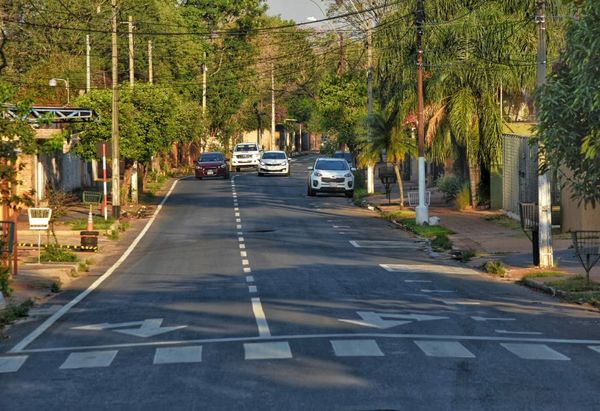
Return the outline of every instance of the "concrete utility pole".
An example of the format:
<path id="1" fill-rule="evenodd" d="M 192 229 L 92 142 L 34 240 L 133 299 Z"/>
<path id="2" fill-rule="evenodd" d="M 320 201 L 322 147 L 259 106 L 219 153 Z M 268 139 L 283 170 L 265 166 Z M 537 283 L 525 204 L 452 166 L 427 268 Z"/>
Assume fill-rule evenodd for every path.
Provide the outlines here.
<path id="1" fill-rule="evenodd" d="M 368 64 L 367 73 L 368 105 L 368 115 L 370 119 L 373 112 L 373 54 L 372 31 L 372 23 L 371 19 L 368 20 L 367 45 L 367 60 Z M 374 181 L 374 165 L 367 165 L 367 190 L 369 194 L 373 194 L 375 192 Z"/>
<path id="2" fill-rule="evenodd" d="M 539 224 L 539 245 L 540 267 L 553 267 L 553 258 L 552 237 L 551 230 L 552 226 L 551 217 L 552 206 L 551 201 L 551 181 L 549 172 L 538 175 L 538 202 Z M 538 89 L 542 87 L 546 84 L 547 63 L 546 40 L 545 0 L 538 0 L 536 22 L 538 26 L 538 42 L 537 65 L 537 78 L 536 85 Z"/>
<path id="3" fill-rule="evenodd" d="M 134 84 L 135 75 L 134 74 L 134 45 L 133 28 L 134 28 L 133 24 L 133 20 L 132 16 L 128 16 L 128 30 L 129 52 L 129 76 L 130 88 L 133 88 Z"/>
<path id="4" fill-rule="evenodd" d="M 345 62 L 344 41 L 344 34 L 340 32 L 339 34 L 340 48 L 340 57 L 338 71 L 339 75 L 344 75 L 345 73 Z"/>
<path id="5" fill-rule="evenodd" d="M 205 115 L 206 109 L 207 86 L 207 70 L 208 72 L 206 60 L 207 62 L 207 55 L 205 51 L 204 54 L 204 61 L 202 64 L 203 81 L 202 102 L 202 114 Z"/>
<path id="6" fill-rule="evenodd" d="M 274 65 L 272 62 L 271 67 L 271 144 L 271 149 L 274 150 L 275 148 L 275 130 L 276 126 L 275 111 L 275 84 L 274 69 Z"/>
<path id="7" fill-rule="evenodd" d="M 90 55 L 91 51 L 90 40 L 90 34 L 86 35 L 86 93 L 89 93 L 91 89 L 91 59 Z"/>
<path id="8" fill-rule="evenodd" d="M 119 152 L 119 124 L 118 103 L 119 99 L 118 92 L 118 47 L 117 28 L 118 24 L 117 19 L 117 0 L 111 0 L 112 12 L 112 91 L 113 95 L 112 102 L 112 214 L 115 219 L 120 218 L 120 167 L 119 163 L 120 159 Z"/>
<path id="9" fill-rule="evenodd" d="M 128 20 L 128 29 L 129 51 L 129 86 L 133 91 L 135 78 L 134 69 L 134 40 L 133 31 L 134 27 L 133 22 L 133 17 L 129 15 Z M 138 204 L 139 197 L 138 196 L 138 162 L 134 161 L 132 168 L 131 181 L 131 200 L 133 204 Z"/>
<path id="10" fill-rule="evenodd" d="M 148 74 L 149 84 L 153 84 L 153 64 L 152 53 L 153 51 L 152 40 L 148 40 Z"/>
<path id="11" fill-rule="evenodd" d="M 425 193 L 426 189 L 425 178 L 425 157 L 424 112 L 423 68 L 423 49 L 422 40 L 424 19 L 425 21 L 424 0 L 417 0 L 417 10 L 415 16 L 415 22 L 417 29 L 417 47 L 418 51 L 417 58 L 417 92 L 418 98 L 417 119 L 418 123 L 417 127 L 419 156 L 418 160 L 419 182 L 419 204 L 416 208 L 416 223 L 422 225 L 429 222 L 428 209 L 425 200 Z"/>

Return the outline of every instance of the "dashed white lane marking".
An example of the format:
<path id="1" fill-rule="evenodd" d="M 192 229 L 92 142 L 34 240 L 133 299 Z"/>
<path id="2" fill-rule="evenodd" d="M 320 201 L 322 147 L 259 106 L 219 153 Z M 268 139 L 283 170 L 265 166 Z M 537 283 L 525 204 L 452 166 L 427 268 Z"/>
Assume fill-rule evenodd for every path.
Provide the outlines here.
<path id="1" fill-rule="evenodd" d="M 77 353 L 71 353 L 59 368 L 62 369 L 69 369 L 92 368 L 106 367 L 110 366 L 118 352 L 117 350 L 110 350 L 106 351 L 96 351 Z"/>
<path id="2" fill-rule="evenodd" d="M 248 285 L 249 292 L 252 293 L 257 293 L 257 287 L 253 285 L 249 286 Z"/>
<path id="3" fill-rule="evenodd" d="M 482 303 L 480 302 L 475 301 L 459 300 L 441 300 L 444 304 L 451 305 L 479 305 Z"/>
<path id="4" fill-rule="evenodd" d="M 156 348 L 153 364 L 162 364 L 185 363 L 198 363 L 202 361 L 202 346 L 191 346 L 187 347 L 178 347 Z"/>
<path id="5" fill-rule="evenodd" d="M 238 237 L 238 241 L 240 242 L 244 242 L 244 237 Z"/>
<path id="6" fill-rule="evenodd" d="M 8 357 L 0 357 L 0 373 L 8 373 L 17 372 L 25 362 L 29 356 L 10 356 Z"/>
<path id="7" fill-rule="evenodd" d="M 243 232 L 239 231 L 237 233 L 238 236 L 243 236 Z"/>
<path id="8" fill-rule="evenodd" d="M 291 350 L 288 342 L 265 342 L 261 343 L 248 343 L 244 344 L 245 356 L 246 360 L 275 359 L 287 359 L 292 358 Z"/>
<path id="9" fill-rule="evenodd" d="M 247 266 L 249 266 L 249 260 L 245 259 L 242 260 L 242 265 Z"/>
<path id="10" fill-rule="evenodd" d="M 253 276 L 246 276 L 246 281 L 250 283 L 250 282 L 254 282 L 255 281 Z"/>
<path id="11" fill-rule="evenodd" d="M 351 227 L 352 226 L 344 225 L 333 225 L 332 227 L 336 229 L 350 229 Z"/>
<path id="12" fill-rule="evenodd" d="M 335 355 L 339 357 L 354 357 L 361 356 L 365 357 L 384 356 L 384 354 L 380 349 L 375 340 L 331 340 L 330 342 L 332 345 Z"/>
<path id="13" fill-rule="evenodd" d="M 235 212 L 235 217 L 240 217 L 240 213 L 239 212 Z"/>
<path id="14" fill-rule="evenodd" d="M 252 272 L 251 268 L 249 267 L 244 267 L 243 270 L 244 273 L 248 273 Z"/>
<path id="15" fill-rule="evenodd" d="M 496 329 L 495 332 L 499 334 L 505 334 L 524 335 L 541 335 L 544 334 L 540 332 L 524 331 L 516 331 L 504 330 Z"/>
<path id="16" fill-rule="evenodd" d="M 472 353 L 460 343 L 455 341 L 414 341 L 417 346 L 429 357 L 465 358 L 475 358 L 475 355 Z"/>
<path id="17" fill-rule="evenodd" d="M 265 315 L 260 299 L 261 298 L 251 298 L 253 310 L 256 320 L 260 337 L 270 337 L 271 335 L 270 331 Z"/>
<path id="18" fill-rule="evenodd" d="M 247 252 L 245 251 L 241 251 L 240 253 L 241 257 L 247 257 Z"/>
<path id="19" fill-rule="evenodd" d="M 432 283 L 432 281 L 430 280 L 404 280 L 405 283 Z"/>
<path id="20" fill-rule="evenodd" d="M 238 225 L 237 224 L 236 229 L 242 229 L 242 225 Z"/>
<path id="21" fill-rule="evenodd" d="M 240 218 L 236 218 L 236 223 L 241 223 L 241 219 Z"/>
<path id="22" fill-rule="evenodd" d="M 237 212 L 239 212 L 239 207 L 234 207 L 234 211 Z"/>
<path id="23" fill-rule="evenodd" d="M 570 358 L 552 349 L 544 344 L 534 344 L 512 343 L 501 343 L 500 345 L 519 357 L 523 359 L 544 360 L 548 360 L 569 361 Z"/>
<path id="24" fill-rule="evenodd" d="M 245 244 L 239 244 L 239 248 L 241 249 L 245 249 L 245 247 L 246 249 Z"/>
<path id="25" fill-rule="evenodd" d="M 415 272 L 438 273 L 443 274 L 466 275 L 480 275 L 477 271 L 470 269 L 442 265 L 428 264 L 380 264 L 380 266 L 389 272 Z"/>
<path id="26" fill-rule="evenodd" d="M 421 289 L 420 292 L 427 293 L 453 293 L 456 291 L 450 290 L 439 290 L 425 289 Z"/>

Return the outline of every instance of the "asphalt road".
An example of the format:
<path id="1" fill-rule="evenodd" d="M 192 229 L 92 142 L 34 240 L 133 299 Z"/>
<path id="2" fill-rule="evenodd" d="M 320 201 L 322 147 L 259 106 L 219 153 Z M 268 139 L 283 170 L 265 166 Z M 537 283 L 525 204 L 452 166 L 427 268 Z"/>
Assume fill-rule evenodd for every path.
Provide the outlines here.
<path id="1" fill-rule="evenodd" d="M 94 280 L 86 291 L 68 292 L 51 301 L 58 311 L 11 328 L 11 339 L 0 345 L 0 410 L 314 410 L 431 410 L 600 409 L 597 393 L 600 386 L 600 315 L 512 284 L 496 281 L 444 260 L 430 258 L 418 241 L 366 210 L 356 208 L 343 196 L 306 197 L 305 180 L 310 157 L 295 161 L 291 177 L 259 177 L 250 172 L 237 173 L 232 181 L 184 179 L 178 182 L 152 225 L 119 267 Z"/>

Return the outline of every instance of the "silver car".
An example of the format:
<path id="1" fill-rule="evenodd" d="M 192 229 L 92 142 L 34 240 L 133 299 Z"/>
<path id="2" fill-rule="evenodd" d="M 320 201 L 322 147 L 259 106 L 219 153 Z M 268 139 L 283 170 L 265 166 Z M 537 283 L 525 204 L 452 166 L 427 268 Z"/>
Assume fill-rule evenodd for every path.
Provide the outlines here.
<path id="1" fill-rule="evenodd" d="M 307 184 L 307 195 L 314 196 L 320 192 L 334 192 L 343 193 L 349 198 L 353 197 L 354 191 L 354 177 L 353 172 L 356 169 L 351 169 L 348 163 L 345 159 L 327 158 L 320 158 L 315 161 L 314 167 L 308 167 L 311 172 L 308 177 Z"/>

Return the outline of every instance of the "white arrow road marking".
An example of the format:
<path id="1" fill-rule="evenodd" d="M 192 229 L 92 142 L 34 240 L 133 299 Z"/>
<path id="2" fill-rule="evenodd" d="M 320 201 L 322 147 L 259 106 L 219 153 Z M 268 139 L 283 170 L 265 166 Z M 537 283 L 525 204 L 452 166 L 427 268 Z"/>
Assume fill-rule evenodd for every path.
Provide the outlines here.
<path id="1" fill-rule="evenodd" d="M 526 335 L 540 335 L 544 334 L 540 332 L 536 332 L 518 331 L 500 330 L 496 329 L 498 330 L 493 330 L 497 333 L 502 334 L 507 334 Z"/>
<path id="2" fill-rule="evenodd" d="M 471 318 L 476 321 L 484 322 L 487 321 L 514 321 L 517 319 L 513 318 L 489 318 L 477 316 L 472 316 Z"/>
<path id="3" fill-rule="evenodd" d="M 413 321 L 424 321 L 448 319 L 448 317 L 433 316 L 422 314 L 404 314 L 384 313 L 357 311 L 357 313 L 362 319 L 362 321 L 358 320 L 339 319 L 339 321 L 374 328 L 385 329 L 410 323 Z M 391 318 L 386 320 L 385 318 Z"/>
<path id="4" fill-rule="evenodd" d="M 95 324 L 77 327 L 73 327 L 72 329 L 91 331 L 98 331 L 110 329 L 115 329 L 115 332 L 131 335 L 143 338 L 151 337 L 157 335 L 173 331 L 179 329 L 187 327 L 186 326 L 160 327 L 164 319 L 147 319 L 143 321 L 119 323 L 113 324 L 107 323 Z M 139 328 L 123 329 L 116 329 L 118 328 L 131 327 L 134 326 L 139 326 Z"/>

